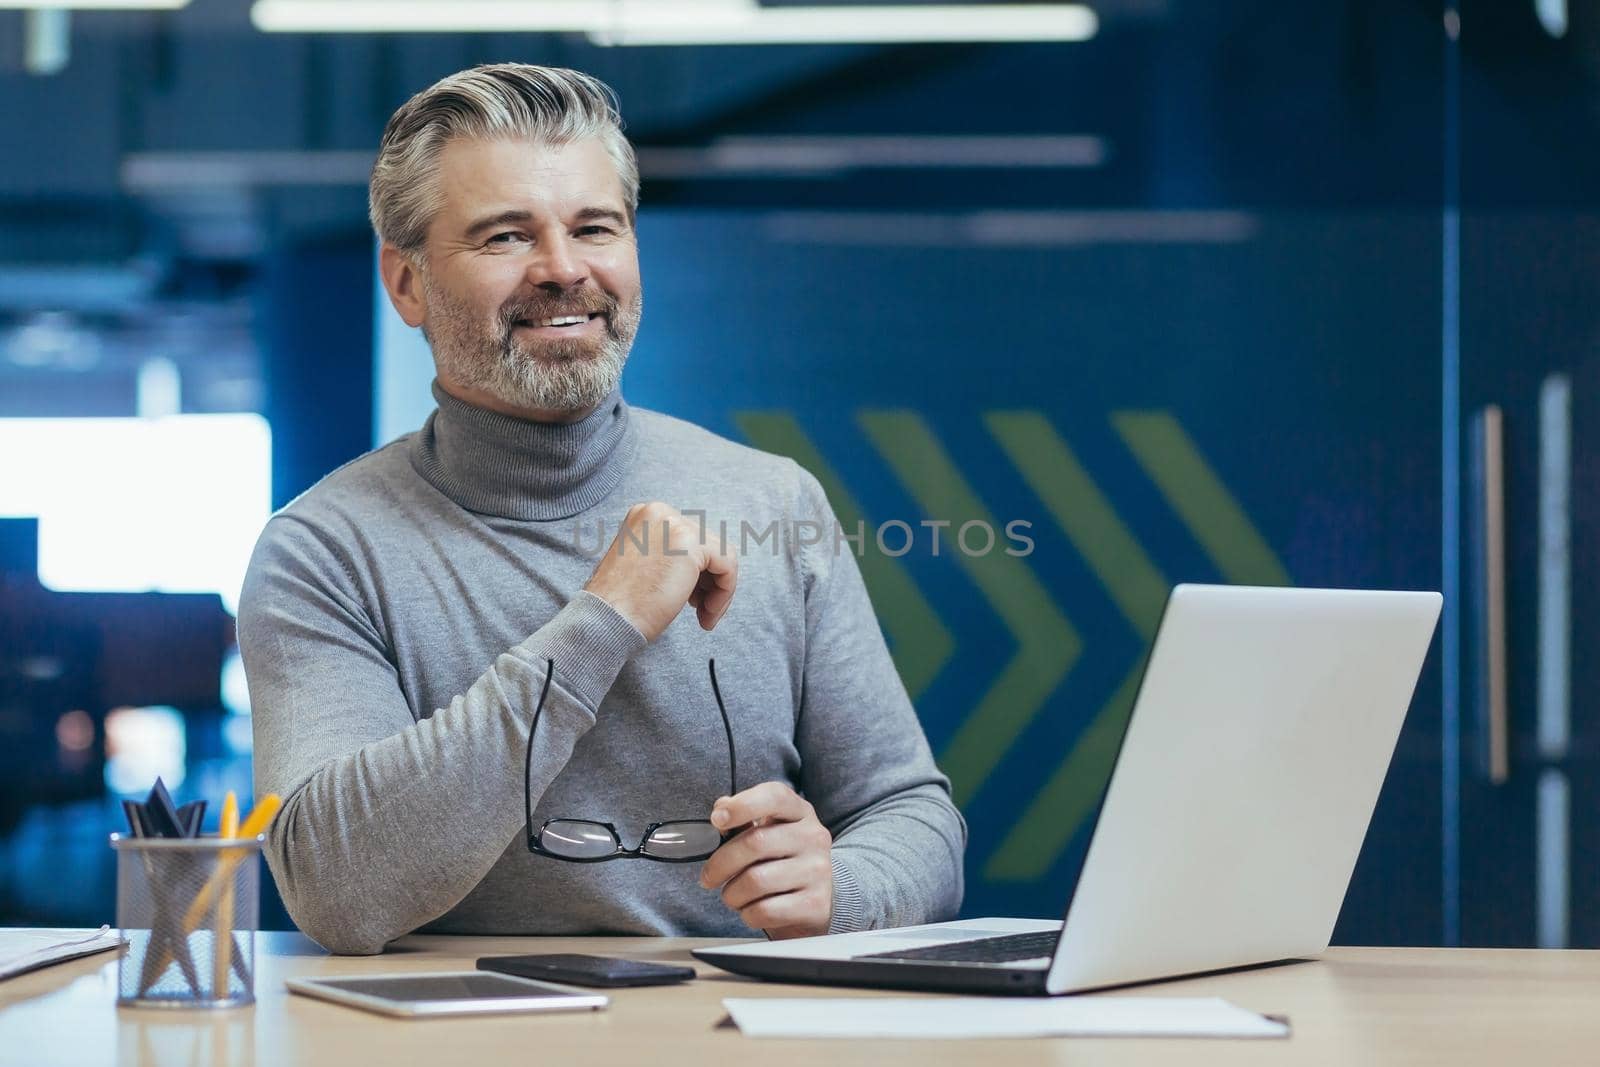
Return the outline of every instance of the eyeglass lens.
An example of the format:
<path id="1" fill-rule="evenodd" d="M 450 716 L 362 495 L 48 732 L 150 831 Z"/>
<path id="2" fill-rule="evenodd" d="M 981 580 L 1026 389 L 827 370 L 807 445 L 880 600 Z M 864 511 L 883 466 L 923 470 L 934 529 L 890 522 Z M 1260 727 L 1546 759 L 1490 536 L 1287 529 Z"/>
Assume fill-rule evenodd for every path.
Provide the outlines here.
<path id="1" fill-rule="evenodd" d="M 582 820 L 563 819 L 550 821 L 541 829 L 538 839 L 540 846 L 550 853 L 567 859 L 590 860 L 606 858 L 622 850 L 621 843 L 609 827 L 601 823 Z M 640 845 L 638 853 L 664 860 L 689 860 L 707 857 L 721 845 L 721 834 L 713 825 L 703 820 L 685 820 L 666 823 L 652 830 Z"/>
<path id="2" fill-rule="evenodd" d="M 641 852 L 658 858 L 671 860 L 703 858 L 716 851 L 722 841 L 720 831 L 710 822 L 702 820 L 668 822 L 654 829 L 641 845 Z"/>
<path id="3" fill-rule="evenodd" d="M 597 859 L 612 855 L 620 849 L 620 843 L 609 827 L 599 823 L 565 819 L 551 821 L 542 828 L 539 835 L 539 844 L 548 851 L 556 855 L 573 859 Z"/>

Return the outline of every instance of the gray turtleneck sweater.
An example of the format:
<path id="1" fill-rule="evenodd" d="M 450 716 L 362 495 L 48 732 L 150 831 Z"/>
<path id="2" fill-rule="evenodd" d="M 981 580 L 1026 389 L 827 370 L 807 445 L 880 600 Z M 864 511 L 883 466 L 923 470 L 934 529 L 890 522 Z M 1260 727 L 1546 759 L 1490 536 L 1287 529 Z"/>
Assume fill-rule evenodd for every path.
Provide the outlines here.
<path id="1" fill-rule="evenodd" d="M 729 790 L 727 743 L 706 670 L 713 656 L 737 747 L 738 788 L 776 779 L 802 792 L 834 835 L 834 932 L 949 919 L 961 903 L 965 829 L 883 642 L 849 542 L 836 539 L 833 514 L 817 482 L 793 462 L 741 446 L 677 419 L 628 406 L 617 392 L 581 422 L 561 426 L 518 420 L 466 405 L 434 387 L 439 406 L 422 428 L 335 471 L 272 518 L 259 539 L 244 585 L 238 629 L 254 715 L 256 794 L 279 793 L 286 803 L 268 833 L 266 857 L 291 915 L 306 933 L 335 952 L 373 953 L 404 933 L 754 935 L 713 891 L 698 886 L 699 865 L 630 860 L 577 865 L 528 853 L 524 831 L 524 785 L 532 790 L 534 826 L 553 816 L 611 821 L 631 848 L 652 821 L 707 817 L 712 801 Z M 690 607 L 652 644 L 601 598 L 580 590 L 632 504 L 652 500 L 704 511 L 713 531 L 725 520 L 731 545 L 745 535 L 736 597 L 714 632 L 700 630 Z M 548 656 L 556 670 L 524 777 L 525 744 Z"/>

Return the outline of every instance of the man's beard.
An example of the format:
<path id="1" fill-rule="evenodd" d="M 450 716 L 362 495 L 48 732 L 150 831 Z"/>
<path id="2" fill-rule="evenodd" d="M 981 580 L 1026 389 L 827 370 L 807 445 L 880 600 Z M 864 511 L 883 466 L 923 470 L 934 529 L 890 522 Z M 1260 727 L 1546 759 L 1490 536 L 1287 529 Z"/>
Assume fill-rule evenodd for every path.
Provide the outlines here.
<path id="1" fill-rule="evenodd" d="M 540 411 L 578 412 L 592 409 L 608 396 L 619 381 L 642 316 L 642 291 L 626 307 L 603 291 L 586 289 L 552 296 L 541 294 L 501 306 L 492 325 L 484 326 L 480 314 L 425 279 L 423 289 L 429 312 L 424 334 L 442 371 L 461 386 L 479 389 L 514 407 Z M 600 338 L 518 340 L 516 322 L 537 322 L 565 315 L 584 315 L 600 312 L 606 330 Z"/>

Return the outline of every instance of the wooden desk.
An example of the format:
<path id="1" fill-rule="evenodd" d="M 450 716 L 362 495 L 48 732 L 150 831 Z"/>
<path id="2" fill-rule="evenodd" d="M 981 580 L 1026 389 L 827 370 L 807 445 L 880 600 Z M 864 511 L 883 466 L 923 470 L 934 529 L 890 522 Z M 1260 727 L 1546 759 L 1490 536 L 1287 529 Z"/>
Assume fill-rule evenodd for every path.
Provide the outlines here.
<path id="1" fill-rule="evenodd" d="M 678 939 L 499 939 L 411 936 L 380 957 L 331 957 L 298 934 L 260 934 L 255 1007 L 214 1012 L 116 1008 L 116 954 L 103 954 L 0 982 L 0 1065 L 115 1064 L 119 1067 L 327 1067 L 486 1064 L 500 1065 L 681 1063 L 702 1066 L 869 1063 L 1178 1064 L 1300 1065 L 1445 1064 L 1454 1067 L 1600 1062 L 1600 952 L 1414 949 L 1335 949 L 1316 961 L 1166 983 L 1109 995 L 1219 995 L 1248 1008 L 1290 1016 L 1295 1034 L 1287 1041 L 1082 1040 L 820 1042 L 747 1039 L 721 1023 L 725 996 L 907 995 L 756 983 L 696 963 L 702 979 L 684 986 L 612 991 L 613 1005 L 602 1013 L 402 1022 L 286 993 L 282 980 L 291 975 L 373 974 L 471 967 L 479 954 L 567 951 L 689 962 L 688 948 L 713 942 Z"/>

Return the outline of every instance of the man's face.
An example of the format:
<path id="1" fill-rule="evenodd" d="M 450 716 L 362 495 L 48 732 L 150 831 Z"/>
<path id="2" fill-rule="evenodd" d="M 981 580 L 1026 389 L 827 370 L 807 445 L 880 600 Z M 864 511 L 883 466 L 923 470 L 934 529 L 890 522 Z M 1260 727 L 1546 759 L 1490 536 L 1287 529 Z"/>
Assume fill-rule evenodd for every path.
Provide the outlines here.
<path id="1" fill-rule="evenodd" d="M 442 384 L 462 398 L 531 417 L 554 418 L 584 414 L 604 399 L 618 381 L 641 319 L 642 295 L 634 231 L 628 221 L 621 183 L 612 160 L 596 138 L 559 146 L 518 141 L 458 139 L 447 144 L 438 162 L 442 206 L 429 229 L 425 252 L 429 266 L 421 281 L 426 307 L 423 329 L 430 341 Z"/>

